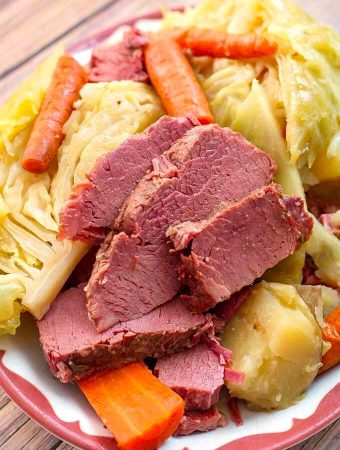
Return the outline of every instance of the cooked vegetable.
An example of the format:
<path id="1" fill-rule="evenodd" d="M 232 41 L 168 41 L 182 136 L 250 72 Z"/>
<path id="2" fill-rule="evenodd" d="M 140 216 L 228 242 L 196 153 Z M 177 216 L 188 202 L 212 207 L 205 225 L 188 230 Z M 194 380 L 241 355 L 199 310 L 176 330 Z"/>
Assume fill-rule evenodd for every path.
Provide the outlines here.
<path id="1" fill-rule="evenodd" d="M 205 28 L 191 27 L 179 34 L 178 41 L 182 47 L 190 49 L 195 56 L 208 56 L 216 58 L 226 57 L 231 58 L 254 58 L 262 56 L 269 56 L 275 53 L 277 48 L 275 44 L 270 42 L 261 36 L 254 33 L 242 34 L 228 34 Z"/>
<path id="2" fill-rule="evenodd" d="M 314 317 L 294 287 L 282 284 L 261 282 L 252 289 L 248 298 L 227 324 L 224 331 L 222 341 L 223 345 L 232 351 L 234 368 L 245 373 L 245 378 L 242 384 L 226 383 L 231 395 L 246 400 L 250 407 L 256 409 L 275 409 L 284 408 L 298 401 L 315 377 L 321 364 L 322 339 L 321 330 Z"/>
<path id="3" fill-rule="evenodd" d="M 64 129 L 66 133 L 65 143 L 60 147 L 60 163 L 57 172 L 52 171 L 41 174 L 33 174 L 23 169 L 20 163 L 20 159 L 29 137 L 33 122 L 38 113 L 62 49 L 58 49 L 23 85 L 25 89 L 20 86 L 0 111 L 0 314 L 0 334 L 13 333 L 20 322 L 20 313 L 23 308 L 28 310 L 38 318 L 42 317 L 76 265 L 89 248 L 87 245 L 70 242 L 60 242 L 55 239 L 58 229 L 58 209 L 68 197 L 74 183 L 82 179 L 85 172 L 91 168 L 98 156 L 114 148 L 128 136 L 140 131 L 153 122 L 163 113 L 159 101 L 151 88 L 141 83 L 123 82 L 85 85 L 82 91 L 81 98 Z"/>
<path id="4" fill-rule="evenodd" d="M 311 255 L 318 269 L 316 274 L 321 280 L 334 287 L 340 287 L 340 240 L 326 230 L 318 220 L 314 219 L 314 225 L 313 232 L 307 244 L 306 249 L 307 253 Z"/>
<path id="5" fill-rule="evenodd" d="M 331 312 L 326 316 L 325 321 L 324 327 L 322 329 L 323 339 L 331 344 L 331 348 L 323 355 L 322 360 L 323 365 L 319 372 L 321 373 L 340 363 L 340 307 L 337 307 Z"/>
<path id="6" fill-rule="evenodd" d="M 194 27 L 207 28 L 225 33 L 257 33 L 278 45 L 276 57 L 287 125 L 286 130 L 288 149 L 292 162 L 302 170 L 305 182 L 309 184 L 324 180 L 334 179 L 340 177 L 339 126 L 340 96 L 340 36 L 336 31 L 325 25 L 316 22 L 291 1 L 259 0 L 204 0 L 195 7 L 186 8 L 184 12 L 166 12 L 164 20 L 164 28 L 186 28 Z"/>
<path id="7" fill-rule="evenodd" d="M 148 73 L 152 83 L 162 102 L 168 114 L 172 116 L 182 116 L 191 115 L 195 117 L 203 124 L 210 123 L 214 121 L 209 105 L 204 93 L 195 76 L 192 68 L 179 45 L 175 40 L 170 38 L 165 34 L 159 33 L 152 38 L 145 49 L 145 62 Z"/>
<path id="8" fill-rule="evenodd" d="M 74 185 L 84 180 L 85 175 L 92 168 L 99 157 L 117 147 L 131 135 L 141 132 L 148 126 L 155 122 L 164 113 L 159 100 L 152 88 L 143 83 L 127 81 L 119 82 L 105 82 L 86 84 L 80 94 L 81 100 L 65 126 L 65 139 L 58 153 L 58 171 L 52 181 L 51 194 L 53 201 L 54 216 L 57 223 L 59 222 L 59 212 L 64 203 L 68 199 Z"/>
<path id="9" fill-rule="evenodd" d="M 172 435 L 177 428 L 184 412 L 184 402 L 182 398 L 161 382 L 152 374 L 144 363 L 132 363 L 120 368 L 96 374 L 77 383 L 94 409 L 115 438 L 119 447 L 125 450 L 153 450 L 159 447 L 166 439 Z"/>
<path id="10" fill-rule="evenodd" d="M 324 320 L 323 318 L 332 310 L 337 307 L 340 303 L 340 296 L 337 290 L 331 288 L 323 285 L 296 285 L 295 287 L 298 293 L 307 305 L 312 313 L 315 317 L 321 327 L 323 326 Z"/>
<path id="11" fill-rule="evenodd" d="M 64 136 L 63 131 L 63 127 L 72 112 L 73 104 L 79 97 L 79 92 L 82 87 L 87 81 L 87 75 L 84 69 L 75 59 L 68 55 L 63 55 L 59 59 L 49 87 L 32 130 L 31 134 L 23 154 L 22 163 L 23 168 L 33 173 L 42 173 L 47 171 L 56 154 Z"/>
<path id="12" fill-rule="evenodd" d="M 276 162 L 278 167 L 275 177 L 275 181 L 280 184 L 284 192 L 289 195 L 298 195 L 304 198 L 304 192 L 298 169 L 290 163 L 289 156 L 287 151 L 286 144 L 281 134 L 278 122 L 275 117 L 264 88 L 260 85 L 258 81 L 254 79 L 249 95 L 239 107 L 234 121 L 232 125 L 233 129 L 240 132 L 244 136 L 251 142 L 271 155 Z M 291 256 L 287 258 L 265 274 L 264 277 L 267 281 L 273 281 L 290 284 L 300 283 L 302 279 L 302 269 L 304 264 L 305 254 L 305 250 L 303 246 Z M 258 120 L 253 120 L 255 116 Z"/>

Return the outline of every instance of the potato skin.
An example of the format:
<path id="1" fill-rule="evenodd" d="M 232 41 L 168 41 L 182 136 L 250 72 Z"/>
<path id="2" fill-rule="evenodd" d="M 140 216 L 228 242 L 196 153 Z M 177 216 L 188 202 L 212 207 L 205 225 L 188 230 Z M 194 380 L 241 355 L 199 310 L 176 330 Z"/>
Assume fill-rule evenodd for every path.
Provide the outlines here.
<path id="1" fill-rule="evenodd" d="M 233 351 L 233 367 L 245 373 L 244 382 L 240 385 L 236 385 L 230 382 L 226 383 L 231 395 L 245 400 L 251 409 L 263 409 L 268 410 L 285 408 L 297 402 L 314 379 L 321 364 L 322 340 L 321 329 L 310 311 L 293 286 L 276 283 L 268 283 L 263 281 L 253 288 L 248 298 L 226 326 L 222 338 L 223 345 Z"/>

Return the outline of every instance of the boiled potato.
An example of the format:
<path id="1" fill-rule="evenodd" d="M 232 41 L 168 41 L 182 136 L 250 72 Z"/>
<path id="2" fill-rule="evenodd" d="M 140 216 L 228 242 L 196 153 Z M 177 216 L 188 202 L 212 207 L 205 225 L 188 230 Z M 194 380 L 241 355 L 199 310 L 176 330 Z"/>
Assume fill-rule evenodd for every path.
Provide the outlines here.
<path id="1" fill-rule="evenodd" d="M 222 338 L 222 344 L 233 352 L 233 367 L 245 373 L 245 378 L 241 386 L 227 381 L 231 395 L 246 400 L 249 406 L 254 409 L 281 409 L 297 402 L 314 379 L 321 365 L 322 339 L 321 330 L 313 315 L 293 286 L 276 283 L 268 283 L 263 281 L 253 288 L 248 298 L 226 326 Z"/>

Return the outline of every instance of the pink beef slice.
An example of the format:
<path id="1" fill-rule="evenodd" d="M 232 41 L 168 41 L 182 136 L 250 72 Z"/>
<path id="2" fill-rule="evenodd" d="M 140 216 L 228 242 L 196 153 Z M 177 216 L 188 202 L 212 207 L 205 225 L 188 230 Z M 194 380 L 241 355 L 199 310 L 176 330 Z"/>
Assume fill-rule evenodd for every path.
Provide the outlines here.
<path id="1" fill-rule="evenodd" d="M 213 216 L 209 219 L 196 224 L 184 223 L 173 226 L 167 231 L 178 249 L 182 249 L 180 273 L 183 280 L 191 289 L 191 296 L 185 296 L 193 310 L 199 312 L 207 310 L 223 300 L 227 299 L 235 292 L 252 283 L 267 270 L 294 252 L 300 244 L 309 238 L 313 224 L 312 219 L 304 210 L 304 205 L 302 199 L 295 197 L 285 197 L 278 186 L 272 185 L 258 189 L 237 203 L 223 207 Z"/>
<path id="2" fill-rule="evenodd" d="M 209 410 L 204 411 L 200 410 L 192 411 L 186 411 L 183 416 L 177 429 L 174 434 L 174 436 L 189 435 L 197 431 L 201 432 L 205 432 L 213 430 L 219 427 L 223 427 L 227 424 L 227 420 L 218 410 L 216 406 L 212 406 Z"/>
<path id="3" fill-rule="evenodd" d="M 60 214 L 59 239 L 68 239 L 97 243 L 102 241 L 111 229 L 121 207 L 131 192 L 143 176 L 152 169 L 152 160 L 169 149 L 172 143 L 183 136 L 185 132 L 200 123 L 193 118 L 172 118 L 168 116 L 163 116 L 157 122 L 146 129 L 143 133 L 132 136 L 125 141 L 116 149 L 101 157 L 83 182 L 75 186 L 69 200 L 67 201 Z"/>
<path id="4" fill-rule="evenodd" d="M 90 64 L 89 81 L 94 82 L 103 82 L 129 80 L 143 82 L 148 81 L 148 75 L 145 68 L 142 46 L 146 44 L 147 40 L 136 28 L 131 28 L 125 32 L 122 41 L 110 46 L 99 45 L 93 49 Z"/>
<path id="5" fill-rule="evenodd" d="M 174 144 L 169 151 L 153 161 L 154 172 L 144 177 L 129 197 L 116 221 L 115 227 L 121 233 L 109 236 L 99 253 L 87 290 L 89 316 L 99 332 L 120 321 L 138 317 L 169 300 L 176 295 L 180 288 L 176 267 L 179 262 L 179 256 L 168 252 L 171 248 L 165 236 L 166 229 L 176 221 L 199 220 L 206 217 L 222 202 L 234 203 L 259 187 L 271 183 L 276 164 L 269 156 L 252 145 L 239 134 L 216 125 L 206 125 L 193 128 Z"/>
<path id="6" fill-rule="evenodd" d="M 192 314 L 185 303 L 179 299 L 175 299 L 136 320 L 122 323 L 102 333 L 97 334 L 87 314 L 84 286 L 72 288 L 58 295 L 47 314 L 38 323 L 41 344 L 45 358 L 54 376 L 64 382 L 75 381 L 89 375 L 97 370 L 118 367 L 132 361 L 142 360 L 147 357 L 159 358 L 196 345 L 203 333 L 215 333 L 212 315 Z"/>
<path id="7" fill-rule="evenodd" d="M 185 400 L 186 410 L 206 410 L 212 407 L 219 399 L 220 390 L 224 384 L 224 367 L 221 363 L 218 355 L 211 350 L 204 344 L 200 344 L 195 347 L 170 356 L 159 359 L 155 367 L 154 372 L 159 379 L 177 393 Z"/>

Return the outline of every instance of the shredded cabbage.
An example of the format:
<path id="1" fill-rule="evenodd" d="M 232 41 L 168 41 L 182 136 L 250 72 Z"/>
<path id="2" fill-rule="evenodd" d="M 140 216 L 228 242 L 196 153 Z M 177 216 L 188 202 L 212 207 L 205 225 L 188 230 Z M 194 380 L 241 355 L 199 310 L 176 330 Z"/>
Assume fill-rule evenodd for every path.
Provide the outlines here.
<path id="1" fill-rule="evenodd" d="M 260 32 L 278 44 L 279 48 L 276 59 L 285 113 L 287 121 L 286 133 L 288 148 L 292 162 L 302 170 L 305 183 L 312 184 L 326 180 L 334 179 L 340 177 L 340 35 L 330 27 L 316 22 L 306 14 L 290 0 L 203 0 L 197 7 L 189 8 L 182 12 L 165 12 L 164 27 L 168 28 L 175 27 L 197 26 L 205 28 L 213 28 L 221 31 L 233 33 Z"/>
<path id="2" fill-rule="evenodd" d="M 36 175 L 22 169 L 20 159 L 50 80 L 58 58 L 62 52 L 61 47 L 20 86 L 0 111 L 0 334 L 13 333 L 20 323 L 20 314 L 23 309 L 28 310 L 38 318 L 43 316 L 76 265 L 89 249 L 88 245 L 66 241 L 61 243 L 55 239 L 58 229 L 58 211 L 69 195 L 73 185 L 84 177 L 100 155 L 116 147 L 128 136 L 141 131 L 160 117 L 164 113 L 152 88 L 142 83 L 124 82 L 90 84 L 84 86 L 76 108 L 65 127 L 66 136 L 59 155 L 59 167 L 54 167 L 47 173 Z"/>

